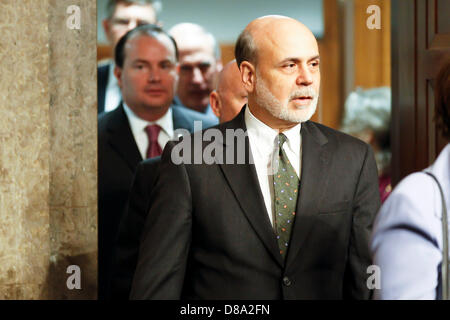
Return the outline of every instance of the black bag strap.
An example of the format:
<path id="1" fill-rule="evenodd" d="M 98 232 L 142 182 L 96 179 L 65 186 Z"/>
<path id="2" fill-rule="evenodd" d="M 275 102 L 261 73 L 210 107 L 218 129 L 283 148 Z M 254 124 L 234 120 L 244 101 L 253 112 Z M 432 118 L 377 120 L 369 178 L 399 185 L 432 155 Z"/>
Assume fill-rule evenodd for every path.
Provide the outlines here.
<path id="1" fill-rule="evenodd" d="M 441 276 L 442 300 L 449 300 L 450 283 L 448 278 L 449 264 L 449 258 L 448 260 L 449 253 L 448 249 L 449 245 L 448 238 L 448 225 L 447 212 L 445 200 L 443 190 L 437 178 L 430 172 L 424 171 L 424 172 L 435 180 L 439 188 L 440 193 L 442 202 L 442 226 L 443 244 L 442 253 Z"/>

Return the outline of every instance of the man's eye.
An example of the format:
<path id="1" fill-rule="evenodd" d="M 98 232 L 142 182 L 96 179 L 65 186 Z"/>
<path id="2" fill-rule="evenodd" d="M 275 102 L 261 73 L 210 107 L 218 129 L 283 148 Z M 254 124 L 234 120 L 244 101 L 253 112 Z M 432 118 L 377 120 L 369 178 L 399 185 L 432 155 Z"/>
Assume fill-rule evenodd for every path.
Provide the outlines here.
<path id="1" fill-rule="evenodd" d="M 181 66 L 180 69 L 181 71 L 186 72 L 190 72 L 192 71 L 192 67 L 188 66 Z"/>
<path id="2" fill-rule="evenodd" d="M 289 63 L 285 65 L 285 68 L 290 69 L 294 68 L 295 66 L 296 68 L 296 64 L 294 63 Z"/>
<path id="3" fill-rule="evenodd" d="M 173 65 L 171 63 L 167 62 L 168 63 L 162 63 L 161 66 L 162 69 L 171 69 Z"/>
<path id="4" fill-rule="evenodd" d="M 139 26 L 146 25 L 147 24 L 151 24 L 151 22 L 147 21 L 138 21 L 137 24 Z"/>
<path id="5" fill-rule="evenodd" d="M 208 71 L 209 67 L 210 69 L 211 64 L 207 63 L 202 63 L 204 64 L 200 64 L 199 67 L 202 72 Z"/>
<path id="6" fill-rule="evenodd" d="M 125 19 L 118 19 L 114 21 L 116 24 L 121 25 L 127 25 L 129 24 L 129 20 Z"/>

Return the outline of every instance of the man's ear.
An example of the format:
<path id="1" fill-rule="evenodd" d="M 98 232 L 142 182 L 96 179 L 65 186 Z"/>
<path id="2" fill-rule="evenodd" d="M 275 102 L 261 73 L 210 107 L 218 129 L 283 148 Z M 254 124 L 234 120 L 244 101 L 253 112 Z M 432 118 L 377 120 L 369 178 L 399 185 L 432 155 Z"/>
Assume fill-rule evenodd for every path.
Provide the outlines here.
<path id="1" fill-rule="evenodd" d="M 221 72 L 223 68 L 223 64 L 221 59 L 220 59 L 216 61 L 216 67 L 217 73 L 220 73 Z"/>
<path id="2" fill-rule="evenodd" d="M 112 42 L 110 34 L 111 27 L 110 20 L 108 19 L 104 19 L 102 22 L 102 24 L 104 31 L 106 37 L 110 43 Z"/>
<path id="3" fill-rule="evenodd" d="M 221 111 L 220 100 L 218 94 L 216 90 L 215 90 L 211 92 L 209 98 L 210 98 L 210 102 L 211 108 L 216 116 L 217 116 L 219 119 L 221 115 Z"/>
<path id="4" fill-rule="evenodd" d="M 114 70 L 114 74 L 117 79 L 119 87 L 122 88 L 122 83 L 121 79 L 122 69 L 120 68 L 121 67 L 115 66 Z"/>
<path id="5" fill-rule="evenodd" d="M 256 73 L 255 68 L 251 63 L 247 61 L 243 61 L 240 65 L 241 79 L 244 86 L 247 92 L 252 93 L 255 87 Z"/>

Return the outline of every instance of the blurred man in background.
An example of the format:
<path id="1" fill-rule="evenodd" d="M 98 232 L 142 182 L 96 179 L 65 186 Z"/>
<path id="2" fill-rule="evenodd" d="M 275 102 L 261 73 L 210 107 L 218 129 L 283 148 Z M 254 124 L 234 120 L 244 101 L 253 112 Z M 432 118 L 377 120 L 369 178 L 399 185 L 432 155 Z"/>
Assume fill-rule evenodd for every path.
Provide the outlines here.
<path id="1" fill-rule="evenodd" d="M 226 65 L 220 73 L 219 76 L 216 89 L 210 95 L 210 105 L 215 115 L 219 118 L 219 122 L 221 123 L 232 120 L 241 110 L 243 106 L 247 103 L 247 93 L 240 77 L 240 72 L 235 59 Z"/>
<path id="2" fill-rule="evenodd" d="M 222 70 L 222 65 L 220 57 L 220 49 L 213 35 L 202 27 L 196 24 L 190 23 L 181 23 L 172 27 L 168 32 L 175 40 L 179 49 L 180 57 L 180 68 L 179 79 L 176 102 L 188 108 L 205 114 L 217 122 L 217 119 L 210 107 L 209 102 L 209 95 L 214 90 L 218 74 Z"/>
<path id="3" fill-rule="evenodd" d="M 115 47 L 120 38 L 130 30 L 137 26 L 150 23 L 153 24 L 157 23 L 157 16 L 161 9 L 161 1 L 157 0 L 109 0 L 106 7 L 107 13 L 107 18 L 102 23 L 106 36 L 111 47 L 113 56 Z M 98 113 L 110 111 L 114 109 L 119 105 L 121 98 L 121 93 L 116 79 L 113 74 L 114 68 L 114 62 L 110 60 L 98 66 Z"/>
<path id="4" fill-rule="evenodd" d="M 179 106 L 172 106 L 176 87 L 178 54 L 175 41 L 157 26 L 148 24 L 133 29 L 118 41 L 115 53 L 115 75 L 122 93 L 123 101 L 118 108 L 99 116 L 98 133 L 98 170 L 99 264 L 99 298 L 105 298 L 107 290 L 106 280 L 110 277 L 110 269 L 118 227 L 123 214 L 134 173 L 139 162 L 145 159 L 159 156 L 167 142 L 173 138 L 176 129 L 185 129 L 193 133 L 195 121 L 201 121 L 204 128 L 213 124 L 205 115 Z"/>

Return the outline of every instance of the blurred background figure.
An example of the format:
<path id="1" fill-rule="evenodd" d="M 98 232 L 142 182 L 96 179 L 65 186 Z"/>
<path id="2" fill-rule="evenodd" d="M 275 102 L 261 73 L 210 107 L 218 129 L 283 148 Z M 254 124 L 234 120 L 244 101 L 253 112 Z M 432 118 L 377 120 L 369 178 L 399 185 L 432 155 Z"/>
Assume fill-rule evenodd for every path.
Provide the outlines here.
<path id="1" fill-rule="evenodd" d="M 221 123 L 232 120 L 241 110 L 243 106 L 247 103 L 247 93 L 241 80 L 241 75 L 235 59 L 224 65 L 224 69 L 220 72 L 217 83 L 216 89 L 210 95 L 210 103 L 213 113 L 219 118 L 219 122 Z"/>
<path id="2" fill-rule="evenodd" d="M 205 114 L 209 116 L 217 122 L 217 119 L 210 107 L 209 102 L 209 95 L 214 89 L 216 84 L 218 73 L 222 70 L 222 65 L 220 55 L 220 49 L 216 40 L 212 34 L 199 25 L 191 23 L 178 23 L 169 30 L 169 34 L 175 39 L 180 53 L 180 68 L 176 102 L 188 108 Z"/>
<path id="3" fill-rule="evenodd" d="M 435 162 L 424 171 L 434 175 L 441 186 L 444 195 L 442 199 L 438 185 L 434 179 L 423 172 L 417 172 L 409 175 L 398 184 L 389 198 L 382 207 L 375 222 L 371 243 L 371 248 L 374 264 L 380 267 L 381 277 L 380 290 L 376 290 L 375 299 L 431 299 L 442 298 L 441 274 L 443 255 L 443 230 L 448 230 L 448 223 L 442 228 L 443 207 L 450 208 L 450 59 L 441 70 L 435 80 L 435 107 L 437 124 L 447 144 L 440 153 Z"/>
<path id="4" fill-rule="evenodd" d="M 344 117 L 342 122 L 341 131 L 356 137 L 371 145 L 374 152 L 378 170 L 380 195 L 383 203 L 392 190 L 390 172 L 391 155 L 390 144 L 390 129 L 391 107 L 391 91 L 389 87 L 381 87 L 364 90 L 360 88 L 350 94 L 345 103 Z"/>
<path id="5" fill-rule="evenodd" d="M 147 24 L 129 31 L 117 44 L 115 54 L 115 73 L 124 99 L 117 108 L 112 111 L 100 114 L 98 124 L 98 192 L 99 258 L 99 300 L 108 297 L 108 281 L 110 277 L 115 242 L 120 221 L 124 212 L 134 173 L 138 165 L 142 160 L 159 156 L 169 140 L 173 139 L 177 129 L 185 129 L 193 133 L 195 121 L 201 121 L 202 127 L 206 128 L 214 124 L 204 114 L 178 106 L 172 106 L 178 77 L 178 54 L 175 41 L 162 29 L 152 24 Z"/>
<path id="6" fill-rule="evenodd" d="M 147 24 L 153 24 L 157 23 L 157 16 L 161 9 L 161 1 L 157 0 L 109 0 L 106 6 L 107 18 L 102 21 L 103 28 L 111 49 L 111 55 L 113 56 L 115 46 L 121 37 L 130 30 L 140 25 Z M 110 111 L 116 108 L 119 104 L 121 100 L 121 92 L 113 73 L 114 69 L 114 61 L 108 60 L 99 65 L 98 70 L 98 113 Z"/>

